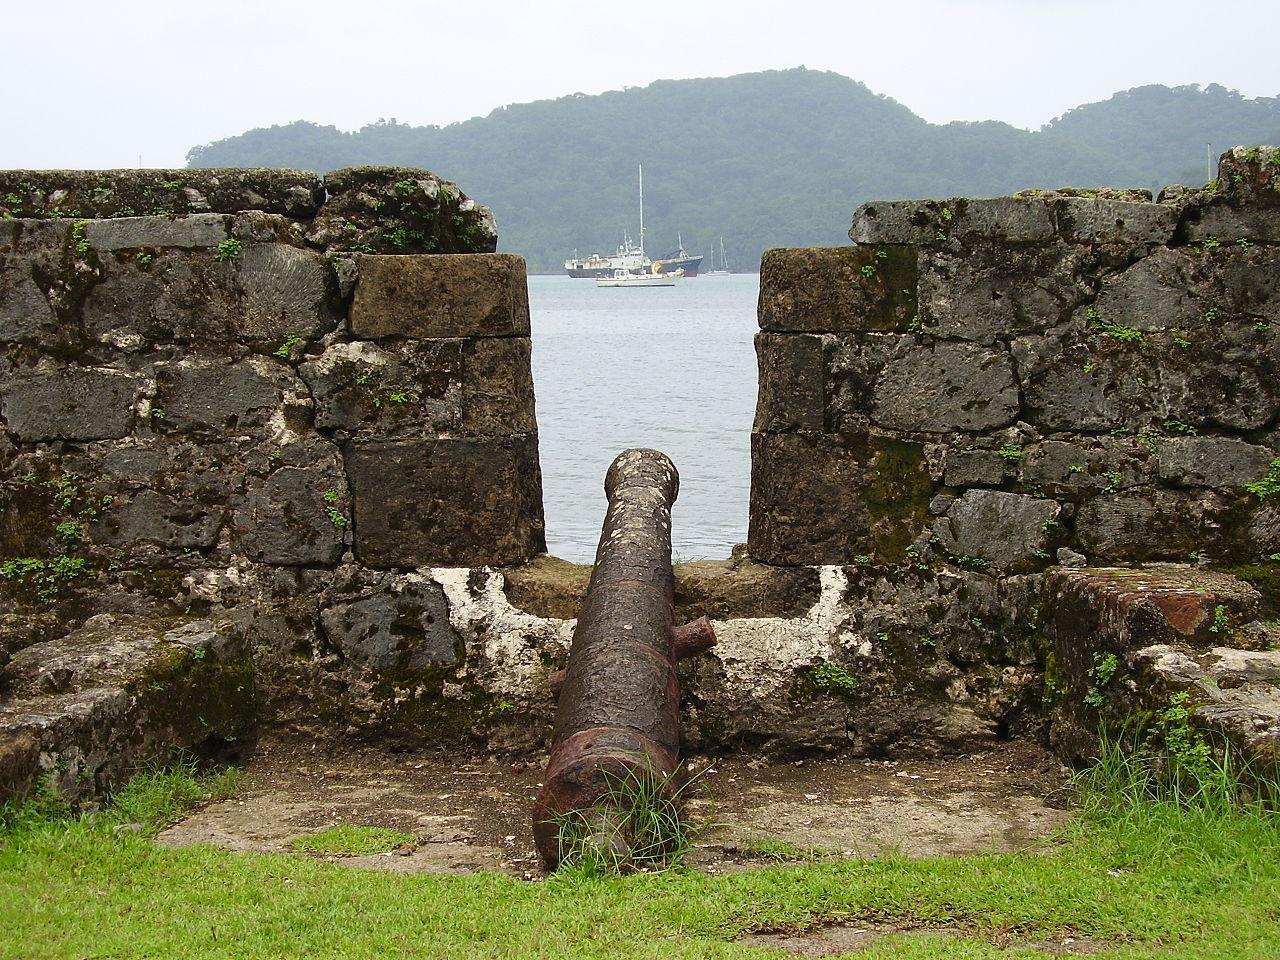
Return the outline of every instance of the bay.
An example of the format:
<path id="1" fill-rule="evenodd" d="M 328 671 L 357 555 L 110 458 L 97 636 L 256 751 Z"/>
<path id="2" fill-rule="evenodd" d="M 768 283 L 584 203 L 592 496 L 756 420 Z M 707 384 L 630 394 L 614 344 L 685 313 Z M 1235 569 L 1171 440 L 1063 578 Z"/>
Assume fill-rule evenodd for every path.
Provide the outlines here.
<path id="1" fill-rule="evenodd" d="M 678 468 L 682 482 L 673 514 L 673 553 L 677 560 L 725 558 L 746 537 L 750 478 L 750 434 L 756 399 L 757 370 L 753 342 L 759 274 L 734 274 L 730 276 L 686 278 L 669 288 L 597 288 L 593 281 L 559 276 L 528 277 L 532 328 L 532 355 L 549 553 L 576 562 L 592 562 L 605 512 L 604 474 L 615 456 L 627 447 L 650 446 L 667 454 Z"/>

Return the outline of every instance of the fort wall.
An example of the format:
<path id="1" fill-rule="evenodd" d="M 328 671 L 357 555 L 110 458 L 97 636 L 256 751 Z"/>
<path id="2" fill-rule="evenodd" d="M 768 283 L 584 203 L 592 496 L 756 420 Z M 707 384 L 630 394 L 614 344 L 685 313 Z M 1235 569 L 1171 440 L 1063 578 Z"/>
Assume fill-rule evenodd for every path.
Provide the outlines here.
<path id="1" fill-rule="evenodd" d="M 524 262 L 495 252 L 494 219 L 456 187 L 422 170 L 360 167 L 321 178 L 299 171 L 0 172 L 0 422 L 0 793 L 22 791 L 45 773 L 68 795 L 92 794 L 176 748 L 222 748 L 257 729 L 403 745 L 536 752 L 547 745 L 554 706 L 546 680 L 563 665 L 589 570 L 545 556 Z M 1048 736 L 1066 758 L 1086 757 L 1098 725 L 1187 692 L 1226 734 L 1262 754 L 1280 744 L 1280 596 L 1280 422 L 1280 152 L 1263 148 L 1225 154 L 1218 180 L 1202 190 L 1041 192 L 1000 199 L 869 203 L 855 213 L 849 248 L 768 251 L 762 264 L 750 540 L 728 560 L 676 565 L 677 617 L 712 617 L 720 643 L 680 666 L 688 747 L 797 755 L 819 750 L 864 756 L 965 752 L 1017 736 Z"/>

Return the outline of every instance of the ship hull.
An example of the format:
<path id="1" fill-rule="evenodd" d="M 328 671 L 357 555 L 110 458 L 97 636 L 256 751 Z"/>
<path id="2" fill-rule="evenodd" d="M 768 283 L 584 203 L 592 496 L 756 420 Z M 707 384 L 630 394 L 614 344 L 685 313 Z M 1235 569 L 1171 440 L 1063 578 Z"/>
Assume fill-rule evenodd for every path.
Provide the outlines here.
<path id="1" fill-rule="evenodd" d="M 673 273 L 678 270 L 682 270 L 685 277 L 697 277 L 704 256 L 690 256 L 654 261 L 654 272 L 661 273 Z"/>

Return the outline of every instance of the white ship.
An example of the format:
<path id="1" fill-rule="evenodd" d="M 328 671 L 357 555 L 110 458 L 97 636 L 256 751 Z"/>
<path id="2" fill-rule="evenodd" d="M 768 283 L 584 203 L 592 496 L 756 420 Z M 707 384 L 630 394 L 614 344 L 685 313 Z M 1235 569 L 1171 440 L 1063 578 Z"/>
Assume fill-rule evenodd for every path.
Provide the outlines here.
<path id="1" fill-rule="evenodd" d="M 618 270 L 633 272 L 648 270 L 650 263 L 641 246 L 633 244 L 628 234 L 624 233 L 624 238 L 616 253 L 608 257 L 595 253 L 586 258 L 575 257 L 565 261 L 564 265 L 567 275 L 574 278 L 593 278 L 610 277 Z"/>

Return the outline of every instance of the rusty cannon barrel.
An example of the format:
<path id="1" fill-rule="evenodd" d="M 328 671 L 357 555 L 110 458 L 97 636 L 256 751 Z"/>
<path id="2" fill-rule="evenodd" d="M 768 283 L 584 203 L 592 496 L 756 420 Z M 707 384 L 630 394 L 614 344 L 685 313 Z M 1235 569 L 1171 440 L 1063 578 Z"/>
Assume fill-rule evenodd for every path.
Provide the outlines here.
<path id="1" fill-rule="evenodd" d="M 710 647 L 716 640 L 706 617 L 684 627 L 674 628 L 673 577 L 671 562 L 671 507 L 678 493 L 679 475 L 666 455 L 646 448 L 621 452 L 608 470 L 604 487 L 609 504 L 599 542 L 594 570 L 578 617 L 566 671 L 550 680 L 559 697 L 550 759 L 534 812 L 533 834 L 543 862 L 553 869 L 562 859 L 562 831 L 567 817 L 573 817 L 621 860 L 627 859 L 629 838 L 617 804 L 619 784 L 645 783 L 671 796 L 679 753 L 679 689 L 675 660 Z"/>

